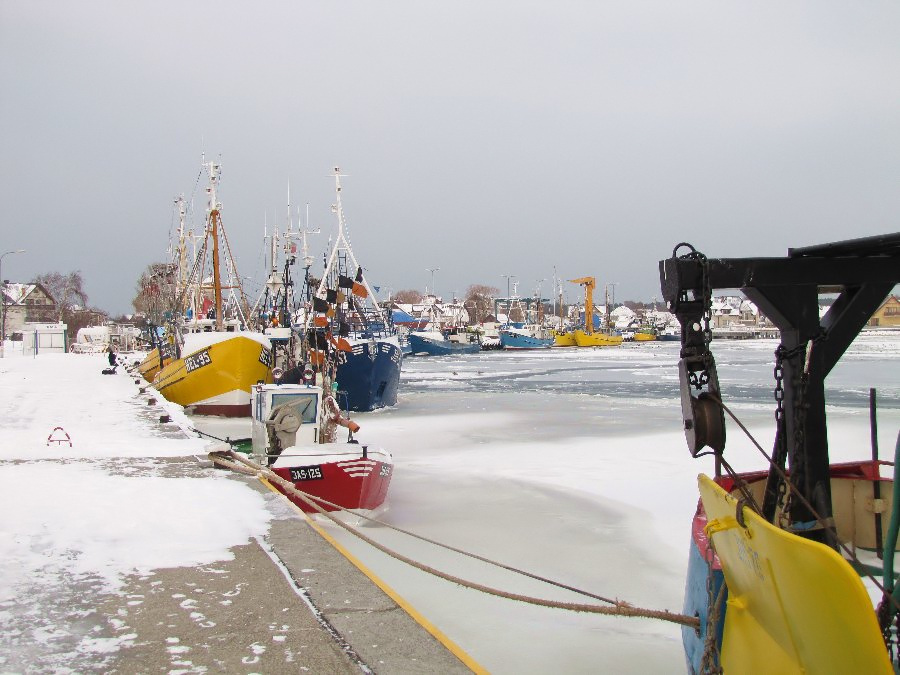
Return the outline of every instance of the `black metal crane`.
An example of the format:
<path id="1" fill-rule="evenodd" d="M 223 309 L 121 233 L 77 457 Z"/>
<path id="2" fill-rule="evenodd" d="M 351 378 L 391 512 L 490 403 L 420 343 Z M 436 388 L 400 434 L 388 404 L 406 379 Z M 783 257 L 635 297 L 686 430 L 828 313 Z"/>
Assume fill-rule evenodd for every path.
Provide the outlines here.
<path id="1" fill-rule="evenodd" d="M 720 455 L 725 445 L 724 416 L 716 400 L 720 397 L 714 360 L 710 351 L 710 303 L 713 289 L 739 289 L 780 329 L 781 343 L 776 353 L 776 391 L 778 429 L 772 461 L 783 471 L 770 470 L 762 513 L 772 521 L 786 459 L 789 467 L 789 481 L 813 508 L 812 512 L 804 503 L 793 503 L 790 518 L 800 529 L 821 518 L 826 527 L 810 527 L 806 537 L 834 544 L 824 386 L 825 378 L 900 279 L 900 232 L 789 250 L 785 258 L 708 258 L 687 244 L 678 244 L 671 258 L 659 262 L 662 295 L 682 326 L 681 371 L 683 420 L 689 448 L 695 457 L 704 446 Z M 824 316 L 819 317 L 819 295 L 837 293 L 837 298 Z"/>

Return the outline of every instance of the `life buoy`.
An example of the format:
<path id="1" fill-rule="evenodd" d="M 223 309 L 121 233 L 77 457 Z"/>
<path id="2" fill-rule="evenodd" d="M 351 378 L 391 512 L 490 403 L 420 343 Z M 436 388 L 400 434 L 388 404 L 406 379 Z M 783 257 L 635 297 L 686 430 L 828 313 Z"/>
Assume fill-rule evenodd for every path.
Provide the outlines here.
<path id="1" fill-rule="evenodd" d="M 342 416 L 340 408 L 333 396 L 327 396 L 324 401 L 325 409 L 329 416 L 330 421 L 340 426 L 347 428 L 354 433 L 359 431 L 360 427 L 357 423 Z"/>

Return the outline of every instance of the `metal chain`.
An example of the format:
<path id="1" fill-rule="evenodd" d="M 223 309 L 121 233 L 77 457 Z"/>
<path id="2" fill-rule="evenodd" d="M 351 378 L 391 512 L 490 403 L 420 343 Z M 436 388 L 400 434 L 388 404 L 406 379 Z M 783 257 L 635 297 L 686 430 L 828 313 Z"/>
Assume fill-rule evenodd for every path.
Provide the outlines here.
<path id="1" fill-rule="evenodd" d="M 890 662 L 894 664 L 898 654 L 897 650 L 898 624 L 900 621 L 900 614 L 894 612 L 894 610 L 887 601 L 887 597 L 883 597 L 881 601 L 876 609 L 876 613 Z"/>
<path id="2" fill-rule="evenodd" d="M 707 354 L 709 353 L 709 346 L 712 340 L 711 324 L 712 316 L 711 302 L 712 294 L 711 286 L 709 276 L 709 268 L 707 256 L 697 251 L 696 256 L 700 263 L 701 267 L 701 283 L 703 296 L 702 299 L 704 306 L 703 319 L 703 336 L 705 349 Z"/>
<path id="3" fill-rule="evenodd" d="M 784 376 L 783 365 L 786 351 L 783 345 L 779 345 L 775 352 L 775 365 L 774 370 L 775 386 L 774 395 L 776 403 L 775 417 L 776 423 L 776 432 L 785 433 L 784 410 L 783 405 L 784 395 L 783 380 Z M 778 480 L 775 512 L 779 514 L 779 525 L 783 530 L 789 526 L 790 494 L 787 488 L 786 480 Z"/>
<path id="4" fill-rule="evenodd" d="M 792 368 L 796 394 L 793 401 L 794 421 L 793 430 L 795 453 L 802 456 L 804 452 L 806 418 L 809 405 L 807 398 L 809 379 L 808 364 L 814 346 L 827 339 L 828 335 L 823 329 L 806 344 L 800 344 L 790 350 L 785 349 L 782 343 L 776 350 L 776 363 L 774 373 L 776 382 L 775 391 L 776 409 L 775 413 L 777 428 L 786 433 L 783 404 L 784 394 L 783 382 L 784 376 L 783 364 L 785 360 L 797 360 L 805 366 Z M 779 525 L 784 529 L 790 529 L 790 514 L 792 492 L 787 490 L 786 481 L 779 481 L 776 511 L 780 507 Z M 789 480 L 795 485 L 802 484 L 804 466 L 795 466 L 792 470 Z"/>

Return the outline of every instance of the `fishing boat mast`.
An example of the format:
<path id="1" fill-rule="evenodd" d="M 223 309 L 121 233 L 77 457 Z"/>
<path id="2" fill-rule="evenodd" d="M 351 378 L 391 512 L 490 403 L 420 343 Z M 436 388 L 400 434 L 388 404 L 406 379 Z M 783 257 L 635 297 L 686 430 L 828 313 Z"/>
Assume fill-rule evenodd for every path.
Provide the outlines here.
<path id="1" fill-rule="evenodd" d="M 325 271 L 316 292 L 317 296 L 325 290 L 329 274 L 334 268 L 340 251 L 347 255 L 357 269 L 361 269 L 353 253 L 346 235 L 346 222 L 343 210 L 341 195 L 342 190 L 341 179 L 346 174 L 340 174 L 340 167 L 334 167 L 336 202 L 332 207 L 332 212 L 337 215 L 338 229 L 337 237 L 325 266 Z M 377 314 L 383 318 L 383 311 L 364 275 L 361 282 L 365 288 Z"/>
<path id="2" fill-rule="evenodd" d="M 221 167 L 218 163 L 211 161 L 205 164 L 208 171 L 210 182 L 207 192 L 209 199 L 206 236 L 212 238 L 213 245 L 212 256 L 215 323 L 216 331 L 222 331 L 223 327 L 222 314 L 222 290 L 220 272 L 220 261 L 218 231 L 221 225 L 220 210 L 221 206 L 217 198 L 217 184 L 220 177 Z"/>
<path id="3" fill-rule="evenodd" d="M 183 194 L 174 199 L 174 205 L 178 212 L 179 222 L 177 243 L 172 254 L 174 259 L 177 271 L 175 295 L 179 297 L 186 284 L 187 274 L 187 262 L 185 232 L 185 218 L 186 212 L 184 198 Z"/>

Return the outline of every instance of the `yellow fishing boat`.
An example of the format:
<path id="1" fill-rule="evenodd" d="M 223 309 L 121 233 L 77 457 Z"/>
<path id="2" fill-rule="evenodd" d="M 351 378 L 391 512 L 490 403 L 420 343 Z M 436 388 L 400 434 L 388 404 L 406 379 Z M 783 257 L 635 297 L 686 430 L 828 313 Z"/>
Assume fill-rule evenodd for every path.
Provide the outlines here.
<path id="1" fill-rule="evenodd" d="M 655 333 L 651 331 L 636 331 L 634 334 L 634 341 L 639 342 L 655 341 L 657 338 Z"/>
<path id="2" fill-rule="evenodd" d="M 615 346 L 620 345 L 623 341 L 623 337 L 620 335 L 609 334 L 604 332 L 599 332 L 588 333 L 581 329 L 574 330 L 574 339 L 578 347 Z"/>
<path id="3" fill-rule="evenodd" d="M 576 346 L 575 331 L 554 331 L 553 335 L 554 337 L 554 346 Z"/>
<path id="4" fill-rule="evenodd" d="M 208 215 L 204 240 L 192 269 L 191 278 L 183 279 L 179 277 L 176 310 L 182 316 L 171 328 L 169 341 L 157 346 L 139 367 L 140 371 L 167 400 L 182 406 L 191 414 L 235 416 L 250 416 L 250 389 L 257 383 L 270 383 L 272 362 L 271 341 L 263 333 L 241 330 L 247 311 L 225 319 L 225 311 L 220 274 L 220 239 L 225 243 L 229 272 L 239 279 L 227 248 L 227 240 L 222 224 L 216 189 L 220 173 L 219 165 L 210 161 L 206 166 L 210 178 Z M 238 314 L 248 305 L 238 282 L 227 289 L 239 288 L 242 302 L 236 301 L 229 308 Z M 203 271 L 207 263 L 207 251 L 211 254 L 211 277 L 206 282 Z"/>
<path id="5" fill-rule="evenodd" d="M 158 372 L 153 381 L 154 387 L 168 400 L 183 406 L 189 414 L 235 416 L 250 416 L 250 393 L 252 386 L 258 383 L 271 383 L 271 344 L 263 334 L 251 332 L 200 332 L 186 335 L 182 351 L 183 357 L 172 361 Z"/>
<path id="6" fill-rule="evenodd" d="M 137 367 L 138 371 L 143 378 L 151 384 L 161 368 L 171 363 L 174 353 L 172 346 L 167 344 L 162 347 L 162 359 L 160 356 L 160 347 L 154 347 L 145 357 Z"/>
<path id="7" fill-rule="evenodd" d="M 151 383 L 160 369 L 165 363 L 161 361 L 159 349 L 154 347 L 145 357 L 137 367 L 138 371 L 143 378 Z"/>

